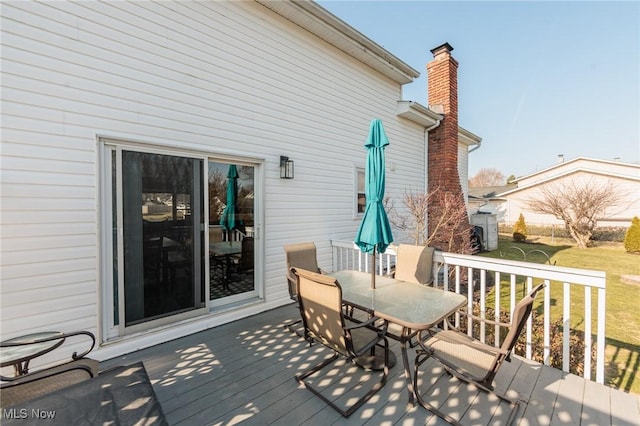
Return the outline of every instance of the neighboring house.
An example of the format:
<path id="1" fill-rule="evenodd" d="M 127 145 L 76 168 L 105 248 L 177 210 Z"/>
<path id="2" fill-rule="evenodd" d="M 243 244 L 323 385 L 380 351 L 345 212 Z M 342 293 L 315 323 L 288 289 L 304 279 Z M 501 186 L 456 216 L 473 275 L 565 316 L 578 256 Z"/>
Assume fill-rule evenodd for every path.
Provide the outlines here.
<path id="1" fill-rule="evenodd" d="M 42 330 L 87 330 L 95 333 L 100 344 L 92 356 L 106 359 L 290 303 L 285 278 L 284 243 L 315 241 L 321 267 L 331 269 L 330 239 L 353 240 L 361 218 L 358 208 L 359 181 L 365 166 L 365 141 L 372 118 L 381 118 L 391 143 L 387 150 L 386 194 L 399 205 L 407 189 L 424 191 L 428 177 L 427 135 L 446 117 L 416 102 L 400 100 L 401 88 L 420 73 L 315 3 L 282 1 L 222 2 L 192 1 L 138 2 L 2 2 L 2 95 L 1 325 L 2 339 Z M 238 228 L 231 238 L 221 226 L 221 216 L 230 203 L 225 192 L 233 164 L 237 169 Z M 468 150 L 479 144 L 480 138 L 461 128 L 450 142 L 458 151 L 457 165 L 462 191 L 466 193 Z M 225 288 L 213 278 L 227 274 L 231 264 L 244 272 L 241 288 Z M 281 166 L 293 166 L 293 179 L 281 179 Z M 219 243 L 221 239 L 243 240 L 236 250 Z"/>
<path id="2" fill-rule="evenodd" d="M 630 226 L 633 216 L 640 216 L 640 165 L 619 162 L 578 157 L 570 161 L 562 162 L 541 171 L 519 178 L 515 181 L 517 188 L 497 193 L 491 202 L 496 210 L 504 212 L 500 222 L 511 224 L 515 223 L 522 212 L 527 224 L 548 226 L 555 225 L 565 225 L 561 220 L 551 215 L 535 213 L 527 206 L 527 201 L 537 199 L 541 196 L 540 189 L 546 187 L 560 185 L 564 182 L 587 183 L 591 185 L 610 185 L 623 196 L 621 203 L 608 209 L 605 217 L 598 218 L 598 226 L 618 226 L 625 227 Z"/>
<path id="3" fill-rule="evenodd" d="M 504 222 L 505 210 L 506 204 L 504 199 L 498 195 L 517 187 L 516 183 L 507 185 L 484 187 L 470 187 L 468 191 L 468 211 L 469 215 L 480 213 L 486 213 L 495 214 L 499 223 Z"/>

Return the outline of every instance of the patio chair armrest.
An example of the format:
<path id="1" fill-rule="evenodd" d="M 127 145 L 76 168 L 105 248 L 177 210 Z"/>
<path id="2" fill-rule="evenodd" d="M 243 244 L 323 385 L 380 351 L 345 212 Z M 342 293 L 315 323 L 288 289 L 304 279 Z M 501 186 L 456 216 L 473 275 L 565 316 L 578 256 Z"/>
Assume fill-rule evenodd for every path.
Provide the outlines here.
<path id="1" fill-rule="evenodd" d="M 491 325 L 497 325 L 503 327 L 507 327 L 507 328 L 511 326 L 511 324 L 492 320 L 475 315 L 463 310 L 457 311 L 459 314 L 467 317 L 472 319 L 473 320 L 485 323 Z"/>
<path id="2" fill-rule="evenodd" d="M 489 345 L 486 344 L 474 339 L 468 346 L 473 347 L 486 352 L 490 352 L 496 354 L 508 355 L 508 351 L 502 349 L 502 348 Z"/>
<path id="3" fill-rule="evenodd" d="M 372 327 L 376 329 L 380 329 L 379 327 L 375 326 L 375 322 L 379 320 L 380 318 L 373 316 L 365 321 L 359 322 L 361 321 L 355 322 L 354 321 L 352 325 L 346 326 L 343 328 L 346 330 L 351 330 L 364 327 Z M 383 326 L 385 329 L 388 323 L 385 319 Z"/>
<path id="4" fill-rule="evenodd" d="M 469 338 L 470 340 L 459 343 L 462 345 L 479 350 L 484 352 L 488 352 L 492 354 L 496 354 L 508 355 L 508 351 L 505 350 L 499 347 L 492 346 L 475 339 Z M 422 330 L 418 333 L 418 337 L 417 341 L 420 347 L 426 352 L 430 354 L 434 354 L 434 349 L 424 343 L 435 334 L 428 330 Z M 466 333 L 461 332 L 456 329 L 454 329 L 455 332 L 468 337 Z M 422 333 L 428 333 L 427 337 Z"/>
<path id="5" fill-rule="evenodd" d="M 86 336 L 89 338 L 90 344 L 86 350 L 80 354 L 73 352 L 72 356 L 72 360 L 78 360 L 84 357 L 92 351 L 95 346 L 95 342 L 96 342 L 94 334 L 88 331 L 77 331 L 73 332 L 59 333 L 51 336 L 37 339 L 25 340 L 17 342 L 6 341 L 0 342 L 0 347 L 11 347 L 26 346 L 41 343 L 60 340 L 64 343 L 68 338 L 76 336 Z"/>
<path id="6" fill-rule="evenodd" d="M 373 330 L 380 332 L 386 333 L 389 326 L 389 321 L 383 320 L 384 321 L 381 326 L 379 325 L 375 325 L 376 321 L 382 319 L 378 317 L 372 317 L 367 320 L 360 322 L 353 322 L 352 325 L 346 326 L 345 325 L 344 329 L 349 331 L 358 328 L 366 327 Z"/>

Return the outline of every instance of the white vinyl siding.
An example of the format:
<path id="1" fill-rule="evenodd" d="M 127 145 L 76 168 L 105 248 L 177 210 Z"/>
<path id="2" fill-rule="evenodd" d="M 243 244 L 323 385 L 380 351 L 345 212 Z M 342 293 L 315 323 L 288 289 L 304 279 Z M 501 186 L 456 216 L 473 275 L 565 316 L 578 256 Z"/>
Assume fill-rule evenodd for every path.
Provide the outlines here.
<path id="1" fill-rule="evenodd" d="M 398 198 L 408 189 L 425 191 L 424 129 L 394 115 L 401 91 L 400 85 L 255 2 L 22 2 L 2 2 L 2 232 L 2 332 L 4 338 L 41 329 L 88 330 L 99 334 L 101 301 L 100 260 L 104 246 L 100 239 L 101 201 L 97 137 L 108 137 L 206 153 L 264 159 L 264 283 L 266 303 L 209 319 L 204 328 L 289 302 L 284 279 L 284 243 L 314 240 L 318 244 L 320 267 L 331 268 L 330 239 L 352 239 L 359 222 L 353 217 L 353 166 L 364 165 L 364 144 L 371 119 L 381 118 L 391 143 L 386 152 L 387 162 L 395 164 L 395 171 L 386 173 L 388 195 Z M 279 155 L 286 155 L 295 161 L 295 180 L 279 180 Z"/>
<path id="2" fill-rule="evenodd" d="M 468 173 L 468 161 L 469 157 L 468 148 L 465 144 L 458 144 L 458 169 L 461 188 L 465 202 L 468 208 L 468 180 L 469 182 Z"/>

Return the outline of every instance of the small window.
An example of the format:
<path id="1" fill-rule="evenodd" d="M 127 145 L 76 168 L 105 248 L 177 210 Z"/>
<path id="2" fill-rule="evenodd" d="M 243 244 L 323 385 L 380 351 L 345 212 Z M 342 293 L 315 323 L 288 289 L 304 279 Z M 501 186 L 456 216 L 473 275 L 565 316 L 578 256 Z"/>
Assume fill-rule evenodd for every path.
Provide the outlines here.
<path id="1" fill-rule="evenodd" d="M 366 204 L 365 185 L 365 170 L 361 168 L 356 168 L 356 211 L 358 215 L 364 213 Z"/>

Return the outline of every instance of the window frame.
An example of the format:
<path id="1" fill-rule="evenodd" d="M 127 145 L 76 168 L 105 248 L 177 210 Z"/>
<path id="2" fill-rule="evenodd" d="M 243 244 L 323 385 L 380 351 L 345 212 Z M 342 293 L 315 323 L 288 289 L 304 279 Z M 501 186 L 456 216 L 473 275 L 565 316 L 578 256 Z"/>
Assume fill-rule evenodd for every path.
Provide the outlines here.
<path id="1" fill-rule="evenodd" d="M 354 165 L 354 203 L 353 214 L 355 219 L 361 218 L 364 212 L 366 205 L 366 198 L 365 187 L 366 189 L 365 180 L 365 167 Z M 365 204 L 362 211 L 359 211 L 359 198 L 361 194 L 365 200 Z M 362 177 L 362 192 L 359 187 L 360 181 L 360 173 Z"/>

